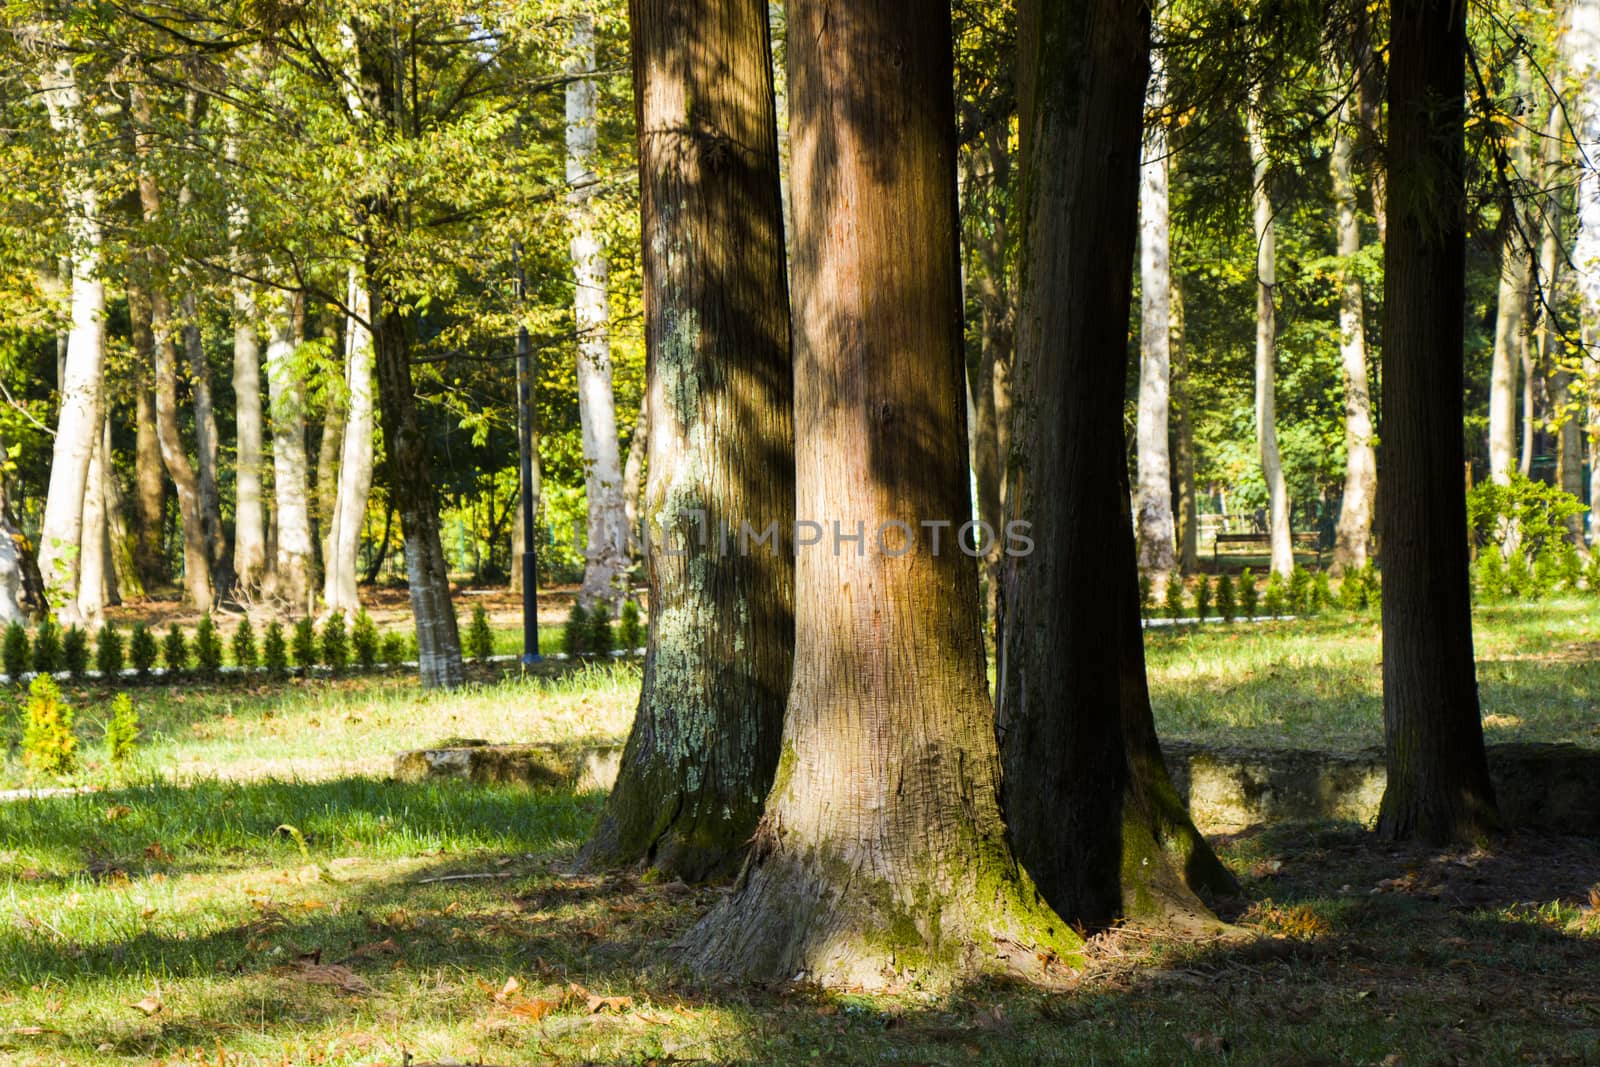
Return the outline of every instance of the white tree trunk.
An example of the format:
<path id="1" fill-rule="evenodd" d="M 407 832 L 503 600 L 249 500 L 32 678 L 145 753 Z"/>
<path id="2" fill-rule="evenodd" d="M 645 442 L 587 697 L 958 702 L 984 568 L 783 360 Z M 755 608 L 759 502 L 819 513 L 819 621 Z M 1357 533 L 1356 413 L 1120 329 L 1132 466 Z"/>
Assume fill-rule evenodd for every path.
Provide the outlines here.
<path id="1" fill-rule="evenodd" d="M 254 283 L 237 276 L 232 283 L 234 340 L 233 349 L 233 385 L 236 401 L 236 443 L 234 569 L 239 586 L 248 591 L 260 586 L 267 566 L 262 470 L 263 427 L 260 370 L 261 354 L 257 328 L 258 314 Z M 236 241 L 248 219 L 246 209 L 237 202 L 230 207 L 230 234 Z M 237 143 L 230 135 L 225 151 L 229 161 L 237 160 Z M 235 254 L 236 268 L 245 265 Z"/>
<path id="2" fill-rule="evenodd" d="M 1140 208 L 1141 353 L 1137 433 L 1138 484 L 1134 504 L 1140 566 L 1158 589 L 1163 588 L 1176 564 L 1176 541 L 1171 488 L 1171 464 L 1169 446 L 1171 287 L 1168 179 L 1169 170 L 1167 133 L 1163 116 L 1147 122 L 1140 182 Z M 1165 106 L 1165 73 L 1156 60 L 1147 89 L 1146 112 L 1159 113 Z"/>
<path id="3" fill-rule="evenodd" d="M 596 227 L 592 202 L 595 177 L 591 164 L 596 148 L 596 85 L 591 78 L 573 80 L 566 89 L 566 171 L 569 191 L 570 252 L 575 283 L 574 316 L 577 333 L 577 388 L 585 468 L 588 517 L 586 567 L 580 596 L 586 603 L 602 599 L 614 605 L 619 597 L 618 583 L 629 564 L 625 541 L 626 524 L 609 339 L 608 266 Z M 588 71 L 594 67 L 594 25 L 592 15 L 580 14 L 574 18 L 568 73 Z"/>
<path id="4" fill-rule="evenodd" d="M 1591 547 L 1600 544 L 1600 0 L 1576 0 L 1572 9 L 1571 28 L 1566 38 L 1570 61 L 1579 90 L 1578 131 L 1582 151 L 1578 155 L 1581 166 L 1577 198 L 1578 234 L 1572 256 L 1580 298 L 1584 346 L 1583 371 L 1590 390 L 1587 411 L 1590 462 L 1589 509 L 1589 539 Z"/>
<path id="5" fill-rule="evenodd" d="M 1503 219 L 1495 336 L 1491 364 L 1488 441 L 1490 479 L 1497 484 L 1508 484 L 1516 454 L 1516 416 L 1518 368 L 1521 361 L 1521 343 L 1528 284 L 1529 262 L 1528 250 L 1517 214 L 1517 204 L 1508 191 L 1503 209 L 1507 217 Z M 1515 173 L 1523 175 L 1528 173 L 1527 124 L 1521 127 L 1513 152 Z M 1528 77 L 1524 58 L 1519 80 L 1526 91 Z"/>
<path id="6" fill-rule="evenodd" d="M 351 268 L 348 281 L 348 304 L 355 314 L 347 319 L 345 365 L 348 405 L 341 449 L 337 489 L 325 563 L 324 597 L 329 611 L 357 612 L 360 606 L 357 588 L 358 553 L 371 487 L 374 459 L 374 421 L 371 335 L 365 323 L 370 311 L 366 288 L 356 268 Z"/>
<path id="7" fill-rule="evenodd" d="M 1346 100 L 1338 115 L 1330 161 L 1331 178 L 1336 205 L 1337 252 L 1340 258 L 1341 282 L 1339 317 L 1345 408 L 1346 475 L 1333 558 L 1334 569 L 1342 571 L 1360 568 L 1367 564 L 1377 480 L 1370 393 L 1364 334 L 1364 294 L 1361 280 L 1353 266 L 1361 245 L 1354 171 L 1355 130 L 1352 102 Z"/>
<path id="8" fill-rule="evenodd" d="M 1252 112 L 1247 126 L 1253 169 L 1254 234 L 1257 252 L 1257 314 L 1255 376 L 1255 409 L 1256 433 L 1263 475 L 1269 494 L 1269 526 L 1272 572 L 1287 576 L 1294 566 L 1288 497 L 1275 426 L 1275 244 L 1273 222 L 1274 210 L 1267 185 L 1269 163 L 1257 116 Z"/>
<path id="9" fill-rule="evenodd" d="M 69 165 L 64 184 L 68 232 L 71 240 L 71 323 L 59 385 L 60 403 L 39 550 L 40 568 L 62 622 L 78 621 L 79 613 L 83 510 L 92 457 L 98 446 L 101 431 L 105 344 L 104 329 L 105 298 L 103 284 L 98 275 L 102 240 L 97 191 L 86 175 Z M 42 78 L 43 93 L 54 129 L 66 142 L 69 155 L 81 157 L 87 147 L 80 111 L 81 101 L 71 60 L 64 55 Z"/>
<path id="10" fill-rule="evenodd" d="M 309 511 L 305 435 L 305 390 L 294 357 L 296 346 L 291 310 L 286 307 L 273 316 L 266 358 L 271 411 L 276 531 L 275 594 L 289 606 L 290 612 L 311 614 L 311 572 L 313 552 Z"/>
<path id="11" fill-rule="evenodd" d="M 109 441 L 103 419 L 91 457 L 82 508 L 82 525 L 78 556 L 80 569 L 79 576 L 76 621 L 88 629 L 99 629 L 107 598 L 107 567 L 105 479 L 109 458 Z"/>
<path id="12" fill-rule="evenodd" d="M 12 622 L 22 622 L 25 618 L 21 603 L 24 589 L 23 562 L 21 547 L 21 534 L 13 528 L 8 517 L 4 479 L 0 477 L 0 626 L 8 625 Z M 6 454 L 4 440 L 0 438 L 0 455 Z"/>

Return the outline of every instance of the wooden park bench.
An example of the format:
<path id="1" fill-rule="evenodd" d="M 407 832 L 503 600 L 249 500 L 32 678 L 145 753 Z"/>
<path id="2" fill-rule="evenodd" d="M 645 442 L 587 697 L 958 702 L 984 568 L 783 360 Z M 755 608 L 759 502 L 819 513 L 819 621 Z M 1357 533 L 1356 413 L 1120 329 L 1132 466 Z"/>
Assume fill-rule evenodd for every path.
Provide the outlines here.
<path id="1" fill-rule="evenodd" d="M 1234 533 L 1218 533 L 1213 542 L 1213 562 L 1217 564 L 1225 547 L 1231 550 L 1237 545 L 1247 551 L 1258 548 L 1270 552 L 1271 534 L 1262 532 L 1238 532 Z M 1320 565 L 1322 551 L 1321 539 L 1317 533 L 1308 531 L 1291 533 L 1293 551 L 1315 554 L 1317 564 Z"/>

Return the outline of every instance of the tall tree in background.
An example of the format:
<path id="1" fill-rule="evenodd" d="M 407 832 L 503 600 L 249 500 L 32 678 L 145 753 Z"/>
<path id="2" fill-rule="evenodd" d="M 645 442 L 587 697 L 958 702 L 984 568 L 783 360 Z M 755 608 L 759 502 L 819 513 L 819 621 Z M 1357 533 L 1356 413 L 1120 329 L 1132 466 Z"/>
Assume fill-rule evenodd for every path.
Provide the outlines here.
<path id="1" fill-rule="evenodd" d="M 1384 455 L 1379 487 L 1385 579 L 1382 601 L 1384 709 L 1387 779 L 1378 830 L 1387 837 L 1444 841 L 1477 839 L 1494 828 L 1498 819 L 1484 751 L 1474 664 L 1463 470 L 1463 309 L 1465 302 L 1464 76 L 1466 47 L 1465 0 L 1394 0 L 1388 85 L 1389 131 L 1382 444 Z"/>
<path id="2" fill-rule="evenodd" d="M 1368 560 L 1377 483 L 1376 459 L 1365 336 L 1365 304 L 1362 281 L 1354 261 L 1361 247 L 1356 181 L 1356 99 L 1346 94 L 1335 116 L 1330 161 L 1330 176 L 1335 203 L 1337 246 L 1339 261 L 1339 315 L 1340 351 L 1343 376 L 1346 471 L 1331 567 L 1337 573 L 1364 567 Z M 1353 78 L 1368 78 L 1367 72 L 1352 66 Z"/>
<path id="3" fill-rule="evenodd" d="M 1146 97 L 1147 120 L 1139 185 L 1139 264 L 1141 287 L 1140 367 L 1137 424 L 1137 454 L 1138 474 L 1136 518 L 1139 566 L 1162 589 L 1176 565 L 1176 535 L 1173 511 L 1169 426 L 1171 379 L 1171 274 L 1168 187 L 1169 155 L 1167 132 L 1165 75 L 1158 61 L 1152 66 Z"/>
<path id="4" fill-rule="evenodd" d="M 1590 464 L 1589 499 L 1589 539 L 1591 551 L 1600 546 L 1600 384 L 1600 322 L 1600 0 L 1574 0 L 1566 44 L 1577 90 L 1577 129 L 1579 172 L 1577 196 L 1578 235 L 1572 255 L 1581 308 L 1584 376 L 1589 385 L 1587 411 Z"/>
<path id="5" fill-rule="evenodd" d="M 1489 476 L 1494 483 L 1508 485 L 1516 454 L 1516 391 L 1529 283 L 1529 256 L 1516 189 L 1508 187 L 1501 191 L 1500 262 L 1496 320 L 1489 387 L 1488 432 Z M 1531 125 L 1526 120 L 1519 122 L 1512 140 L 1511 164 L 1513 177 L 1524 179 L 1528 172 Z M 1518 85 L 1522 99 L 1531 93 L 1531 81 L 1524 56 L 1520 61 Z"/>
<path id="6" fill-rule="evenodd" d="M 1150 13 L 1140 0 L 1024 0 L 1020 10 L 1019 86 L 1022 141 L 1022 274 L 1013 506 L 1031 526 L 1033 552 L 1008 559 L 1001 627 L 1005 642 L 997 665 L 998 727 L 1005 767 L 1005 812 L 1018 855 L 1054 909 L 1073 922 L 1105 924 L 1119 915 L 1203 922 L 1208 913 L 1193 891 L 1230 888 L 1233 882 L 1194 827 L 1169 779 L 1156 740 L 1144 666 L 1135 545 L 1123 448 L 1122 397 L 1128 366 L 1126 327 L 1130 310 Z"/>
<path id="7" fill-rule="evenodd" d="M 580 596 L 585 602 L 618 600 L 618 583 L 629 567 L 622 475 L 612 376 L 609 312 L 609 267 L 594 218 L 594 156 L 597 142 L 595 81 L 590 77 L 574 77 L 567 86 L 566 105 L 567 178 L 574 293 L 574 318 L 577 334 L 577 388 L 582 435 L 588 515 L 585 571 Z M 595 62 L 595 28 L 593 15 L 582 11 L 573 17 L 568 70 L 573 75 L 592 72 Z"/>
<path id="8" fill-rule="evenodd" d="M 1075 953 L 1079 941 L 1040 901 L 1013 856 L 999 811 L 999 767 L 984 675 L 976 561 L 951 543 L 956 528 L 970 515 L 964 398 L 949 11 L 912 0 L 867 0 L 842 7 L 819 0 L 794 0 L 787 10 L 795 237 L 793 249 L 797 514 L 827 525 L 821 542 L 799 550 L 796 568 L 796 643 L 782 754 L 765 813 L 737 887 L 688 937 L 691 962 L 708 973 L 879 987 L 901 975 L 937 985 L 966 974 L 1001 971 L 1036 974 L 1053 955 Z M 949 523 L 937 554 L 916 523 Z"/>
<path id="9" fill-rule="evenodd" d="M 61 140 L 65 158 L 64 206 L 68 224 L 71 296 L 70 329 L 59 389 L 61 398 L 51 461 L 49 485 L 40 536 L 39 561 L 56 612 L 64 622 L 81 621 L 84 608 L 97 617 L 100 593 L 97 587 L 85 598 L 80 587 L 81 553 L 85 530 L 85 501 L 93 459 L 102 435 L 105 347 L 105 294 L 100 276 L 102 233 L 99 198 L 91 176 L 86 172 L 88 144 L 82 100 L 72 59 L 64 53 L 49 58 L 41 86 L 52 124 Z"/>
<path id="10" fill-rule="evenodd" d="M 777 764 L 793 647 L 793 558 L 787 536 L 794 522 L 793 379 L 767 7 L 765 0 L 633 0 L 631 14 L 639 148 L 650 426 L 646 513 L 649 517 L 649 641 L 639 704 L 617 780 L 586 853 L 594 862 L 648 863 L 664 873 L 692 880 L 736 872 L 760 816 Z M 740 538 L 743 524 L 768 540 L 762 545 Z"/>
<path id="11" fill-rule="evenodd" d="M 1249 148 L 1253 171 L 1252 200 L 1256 266 L 1255 425 L 1262 475 L 1268 490 L 1268 532 L 1270 536 L 1271 571 L 1286 577 L 1294 567 L 1288 493 L 1278 441 L 1276 411 L 1276 337 L 1275 294 L 1277 282 L 1274 222 L 1275 210 L 1269 186 L 1270 166 L 1260 113 L 1252 106 L 1247 119 Z"/>
<path id="12" fill-rule="evenodd" d="M 306 447 L 306 391 L 302 369 L 295 358 L 301 336 L 296 326 L 297 315 L 293 306 L 284 306 L 273 312 L 266 358 L 272 430 L 274 513 L 276 540 L 273 593 L 296 615 L 311 613 L 313 551 L 308 493 L 308 469 Z M 292 298 L 282 297 L 286 305 L 293 302 Z"/>
<path id="13" fill-rule="evenodd" d="M 374 408 L 372 390 L 372 338 L 366 324 L 370 316 L 370 307 L 362 277 L 353 267 L 349 273 L 347 302 L 352 312 L 346 317 L 344 362 L 346 407 L 331 524 L 326 541 L 324 599 L 328 610 L 353 614 L 361 609 L 356 584 L 361 533 L 369 501 L 374 468 Z"/>

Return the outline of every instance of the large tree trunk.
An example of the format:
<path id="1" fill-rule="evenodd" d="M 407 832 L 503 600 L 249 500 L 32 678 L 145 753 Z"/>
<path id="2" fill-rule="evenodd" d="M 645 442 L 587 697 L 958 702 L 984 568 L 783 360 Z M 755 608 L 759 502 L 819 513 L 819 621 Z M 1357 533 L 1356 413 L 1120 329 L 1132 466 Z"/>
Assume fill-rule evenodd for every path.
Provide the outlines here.
<path id="1" fill-rule="evenodd" d="M 639 706 L 615 785 L 585 855 L 600 863 L 646 863 L 667 875 L 693 880 L 736 873 L 757 825 L 776 768 L 793 651 L 793 560 L 787 535 L 794 521 L 793 380 L 767 8 L 765 0 L 635 0 L 631 7 L 639 147 L 650 425 L 646 514 L 649 518 L 649 639 Z M 778 533 L 763 546 L 737 540 L 723 548 L 722 529 L 739 538 L 744 524 L 759 537 L 769 526 Z"/>
<path id="2" fill-rule="evenodd" d="M 354 314 L 347 318 L 345 368 L 348 402 L 340 457 L 336 499 L 326 545 L 324 598 L 330 611 L 357 612 L 360 608 L 357 586 L 358 557 L 373 475 L 374 453 L 373 445 L 374 415 L 372 388 L 372 338 L 365 321 L 371 314 L 365 284 L 353 267 L 349 275 L 348 302 Z"/>
<path id="3" fill-rule="evenodd" d="M 908 0 L 864 0 L 841 8 L 819 0 L 792 0 L 787 11 L 793 178 L 797 466 L 797 516 L 821 524 L 822 540 L 797 554 L 794 674 L 776 780 L 737 888 L 688 937 L 689 960 L 708 973 L 872 987 L 909 979 L 933 986 L 982 971 L 1039 974 L 1046 960 L 1078 953 L 1080 942 L 1041 902 L 1012 854 L 998 806 L 999 766 L 984 676 L 976 561 L 951 543 L 971 512 L 967 471 L 949 11 Z M 938 553 L 929 546 L 929 522 L 946 523 Z"/>
<path id="4" fill-rule="evenodd" d="M 297 340 L 292 310 L 286 306 L 272 315 L 266 360 L 272 433 L 274 513 L 277 534 L 273 589 L 275 596 L 287 604 L 292 614 L 313 614 L 311 577 L 313 554 L 308 486 L 306 438 L 306 398 L 302 376 L 294 358 Z"/>
<path id="5" fill-rule="evenodd" d="M 1370 392 L 1364 331 L 1365 314 L 1363 286 L 1353 260 L 1361 246 L 1354 167 L 1355 143 L 1351 100 L 1346 99 L 1337 116 L 1329 164 L 1336 208 L 1337 253 L 1340 258 L 1340 293 L 1339 316 L 1341 364 L 1343 369 L 1346 466 L 1344 490 L 1337 524 L 1332 564 L 1335 573 L 1362 568 L 1368 562 L 1377 477 Z"/>
<path id="6" fill-rule="evenodd" d="M 1466 40 L 1464 0 L 1394 0 L 1389 74 L 1390 216 L 1385 261 L 1385 325 L 1380 503 L 1385 577 L 1382 601 L 1384 708 L 1387 779 L 1378 828 L 1387 837 L 1442 841 L 1478 839 L 1498 822 L 1484 751 L 1474 666 L 1463 467 L 1463 309 L 1465 301 L 1464 76 Z"/>
<path id="7" fill-rule="evenodd" d="M 1194 827 L 1167 775 L 1156 739 L 1145 674 L 1121 403 L 1129 358 L 1126 336 L 1136 235 L 1143 104 L 1148 56 L 1149 8 L 1135 0 L 1033 0 L 1021 6 L 1019 74 L 1024 206 L 1017 440 L 1012 472 L 1015 513 L 1030 525 L 1033 549 L 1008 559 L 1002 619 L 1003 651 L 997 667 L 998 727 L 1005 764 L 1005 811 L 1018 854 L 1053 907 L 1070 921 L 1098 926 L 1121 916 L 1201 922 L 1208 913 L 1193 891 L 1233 888 L 1233 882 Z"/>
<path id="8" fill-rule="evenodd" d="M 614 397 L 609 332 L 609 274 L 593 211 L 594 182 L 593 158 L 597 145 L 595 81 L 590 78 L 573 78 L 566 90 L 566 173 L 569 189 L 570 252 L 574 279 L 574 317 L 577 336 L 577 386 L 588 512 L 586 563 L 580 598 L 588 604 L 600 599 L 614 605 L 619 597 L 619 582 L 630 564 L 626 546 L 626 523 Z M 574 74 L 593 70 L 595 59 L 593 15 L 583 11 L 573 17 L 568 72 Z"/>
<path id="9" fill-rule="evenodd" d="M 1248 136 L 1253 169 L 1253 229 L 1256 251 L 1257 299 L 1255 357 L 1255 424 L 1262 474 L 1268 490 L 1268 526 L 1272 572 L 1287 576 L 1294 566 L 1288 495 L 1276 432 L 1275 399 L 1276 358 L 1275 293 L 1276 282 L 1275 263 L 1274 209 L 1268 185 L 1269 162 L 1259 116 L 1252 110 L 1248 118 Z"/>
<path id="10" fill-rule="evenodd" d="M 1572 257 L 1580 299 L 1584 353 L 1582 364 L 1585 380 L 1589 383 L 1587 413 L 1590 466 L 1589 499 L 1589 538 L 1591 550 L 1600 545 L 1600 389 L 1593 384 L 1600 381 L 1600 0 L 1574 0 L 1567 42 L 1569 60 L 1579 87 L 1578 134 L 1585 150 L 1579 154 L 1580 168 L 1577 196 L 1578 234 Z"/>
<path id="11" fill-rule="evenodd" d="M 42 90 L 54 129 L 65 142 L 70 162 L 63 185 L 71 248 L 70 329 L 58 385 L 60 400 L 45 507 L 40 533 L 39 562 L 56 612 L 63 622 L 79 621 L 83 607 L 97 611 L 98 590 L 82 605 L 80 544 L 83 532 L 85 499 L 93 456 L 99 444 L 103 410 L 105 343 L 104 331 L 105 297 L 100 277 L 101 229 L 98 194 L 91 179 L 78 168 L 87 164 L 87 139 L 74 66 L 64 53 L 42 78 Z"/>
<path id="12" fill-rule="evenodd" d="M 1145 107 L 1152 117 L 1145 131 L 1139 186 L 1139 233 L 1141 293 L 1140 368 L 1137 422 L 1137 526 L 1138 564 L 1158 588 L 1164 587 L 1176 564 L 1176 544 L 1169 445 L 1171 276 L 1168 204 L 1169 153 L 1164 111 L 1166 102 L 1164 73 L 1157 64 L 1151 72 Z"/>

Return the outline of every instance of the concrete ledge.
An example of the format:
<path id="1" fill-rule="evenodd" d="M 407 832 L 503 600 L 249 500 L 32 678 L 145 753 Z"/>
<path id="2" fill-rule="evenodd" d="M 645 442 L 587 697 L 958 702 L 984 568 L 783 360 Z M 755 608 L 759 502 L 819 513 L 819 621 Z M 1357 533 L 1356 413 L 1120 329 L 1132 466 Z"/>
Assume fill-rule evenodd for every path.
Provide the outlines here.
<path id="1" fill-rule="evenodd" d="M 429 779 L 460 779 L 482 784 L 508 784 L 531 788 L 570 788 L 578 791 L 609 790 L 616 781 L 621 753 L 621 745 L 530 744 L 522 745 L 493 745 L 483 741 L 452 741 L 440 747 L 402 753 L 395 759 L 394 778 L 405 781 L 419 781 Z"/>
<path id="2" fill-rule="evenodd" d="M 1207 832 L 1234 832 L 1256 824 L 1295 820 L 1347 820 L 1370 826 L 1375 822 L 1387 779 L 1382 752 L 1376 748 L 1356 753 L 1328 753 L 1304 750 L 1219 748 L 1172 741 L 1163 746 L 1169 770 L 1181 795 L 1186 798 L 1198 825 Z M 1488 763 L 1505 824 L 1571 834 L 1600 835 L 1600 751 L 1569 744 L 1518 743 L 1487 746 Z"/>

